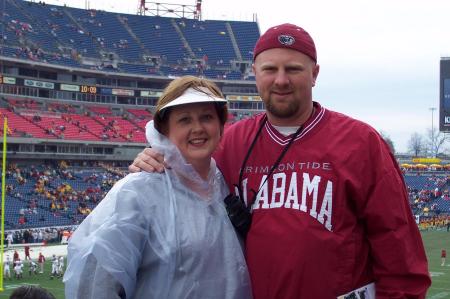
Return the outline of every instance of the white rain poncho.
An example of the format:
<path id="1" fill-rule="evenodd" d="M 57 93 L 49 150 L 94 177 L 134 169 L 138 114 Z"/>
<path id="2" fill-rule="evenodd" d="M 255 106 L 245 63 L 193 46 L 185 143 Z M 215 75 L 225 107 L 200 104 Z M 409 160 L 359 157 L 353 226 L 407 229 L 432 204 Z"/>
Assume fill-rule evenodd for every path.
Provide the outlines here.
<path id="1" fill-rule="evenodd" d="M 153 122 L 148 122 L 146 129 L 147 138 L 152 147 L 165 155 L 165 160 L 170 161 L 171 169 L 162 174 L 145 172 L 130 174 L 115 184 L 108 194 L 78 228 L 70 239 L 68 249 L 68 265 L 64 278 L 66 298 L 98 299 L 105 298 L 159 298 L 251 298 L 250 281 L 241 246 L 233 227 L 228 218 L 223 201 L 229 190 L 212 159 L 210 173 L 207 181 L 201 179 L 192 166 L 186 163 L 178 150 L 169 140 L 154 129 Z"/>

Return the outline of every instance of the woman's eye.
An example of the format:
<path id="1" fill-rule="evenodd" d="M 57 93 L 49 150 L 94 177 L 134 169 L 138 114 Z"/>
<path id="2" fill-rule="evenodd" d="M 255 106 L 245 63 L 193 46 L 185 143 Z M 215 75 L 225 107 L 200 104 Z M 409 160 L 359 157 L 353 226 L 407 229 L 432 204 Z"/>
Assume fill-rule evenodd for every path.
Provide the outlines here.
<path id="1" fill-rule="evenodd" d="M 179 121 L 179 122 L 184 123 L 185 123 L 189 122 L 189 118 L 187 117 L 182 117 L 184 118 L 180 118 Z"/>
<path id="2" fill-rule="evenodd" d="M 204 118 L 208 120 L 212 119 L 214 117 L 212 115 L 208 114 L 203 116 L 205 117 Z"/>

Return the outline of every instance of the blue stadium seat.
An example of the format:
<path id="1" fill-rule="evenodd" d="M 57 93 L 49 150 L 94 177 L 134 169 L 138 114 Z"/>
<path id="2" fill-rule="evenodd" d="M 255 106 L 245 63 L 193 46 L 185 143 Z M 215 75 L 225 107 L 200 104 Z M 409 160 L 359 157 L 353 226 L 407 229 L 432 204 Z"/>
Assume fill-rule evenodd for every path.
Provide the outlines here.
<path id="1" fill-rule="evenodd" d="M 5 7 L 4 22 L 0 24 L 0 32 L 3 32 L 0 56 L 12 57 L 72 67 L 101 70 L 108 72 L 123 72 L 133 74 L 165 76 L 199 75 L 214 79 L 229 80 L 243 80 L 243 74 L 238 70 L 233 70 L 230 61 L 239 59 L 239 55 L 234 49 L 231 34 L 235 37 L 239 53 L 244 61 L 251 61 L 253 47 L 260 34 L 257 22 L 215 21 L 201 21 L 192 19 L 129 15 L 101 11 L 80 9 L 19 0 L 10 0 Z M 95 58 L 98 65 L 85 64 L 84 58 Z M 197 61 L 203 61 L 205 65 L 196 65 Z M 116 61 L 110 67 L 108 63 L 112 60 Z M 245 80 L 255 79 L 246 75 Z"/>

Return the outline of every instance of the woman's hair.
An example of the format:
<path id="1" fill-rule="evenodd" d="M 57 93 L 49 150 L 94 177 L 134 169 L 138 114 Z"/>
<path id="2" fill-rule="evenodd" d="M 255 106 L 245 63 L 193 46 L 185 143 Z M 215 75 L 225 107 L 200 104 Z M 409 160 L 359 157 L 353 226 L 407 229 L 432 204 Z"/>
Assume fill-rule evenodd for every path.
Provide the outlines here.
<path id="1" fill-rule="evenodd" d="M 170 82 L 163 92 L 157 103 L 156 112 L 154 116 L 154 126 L 160 133 L 165 134 L 165 125 L 167 125 L 169 117 L 172 107 L 165 108 L 162 114 L 161 109 L 169 103 L 181 96 L 184 92 L 190 88 L 192 88 L 198 91 L 205 93 L 201 88 L 207 88 L 213 96 L 224 98 L 224 97 L 217 85 L 211 81 L 193 76 L 183 76 Z M 223 128 L 227 120 L 228 114 L 227 105 L 221 104 L 215 104 L 215 108 L 221 124 Z"/>
<path id="2" fill-rule="evenodd" d="M 16 288 L 10 296 L 9 299 L 56 299 L 53 294 L 52 294 L 48 291 L 45 289 L 38 286 L 32 285 L 25 285 L 17 288 Z"/>

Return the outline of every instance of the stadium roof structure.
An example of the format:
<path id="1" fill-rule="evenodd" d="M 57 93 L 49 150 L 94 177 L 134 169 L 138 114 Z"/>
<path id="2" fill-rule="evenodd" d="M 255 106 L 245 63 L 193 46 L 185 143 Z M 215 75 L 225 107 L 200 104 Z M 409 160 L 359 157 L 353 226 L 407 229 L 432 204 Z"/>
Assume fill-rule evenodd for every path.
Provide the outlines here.
<path id="1" fill-rule="evenodd" d="M 137 15 L 146 15 L 148 14 L 154 16 L 175 16 L 181 18 L 191 18 L 201 20 L 201 16 L 202 0 L 197 0 L 195 5 L 176 4 L 164 3 L 160 3 L 149 1 L 143 0 L 139 0 Z"/>

